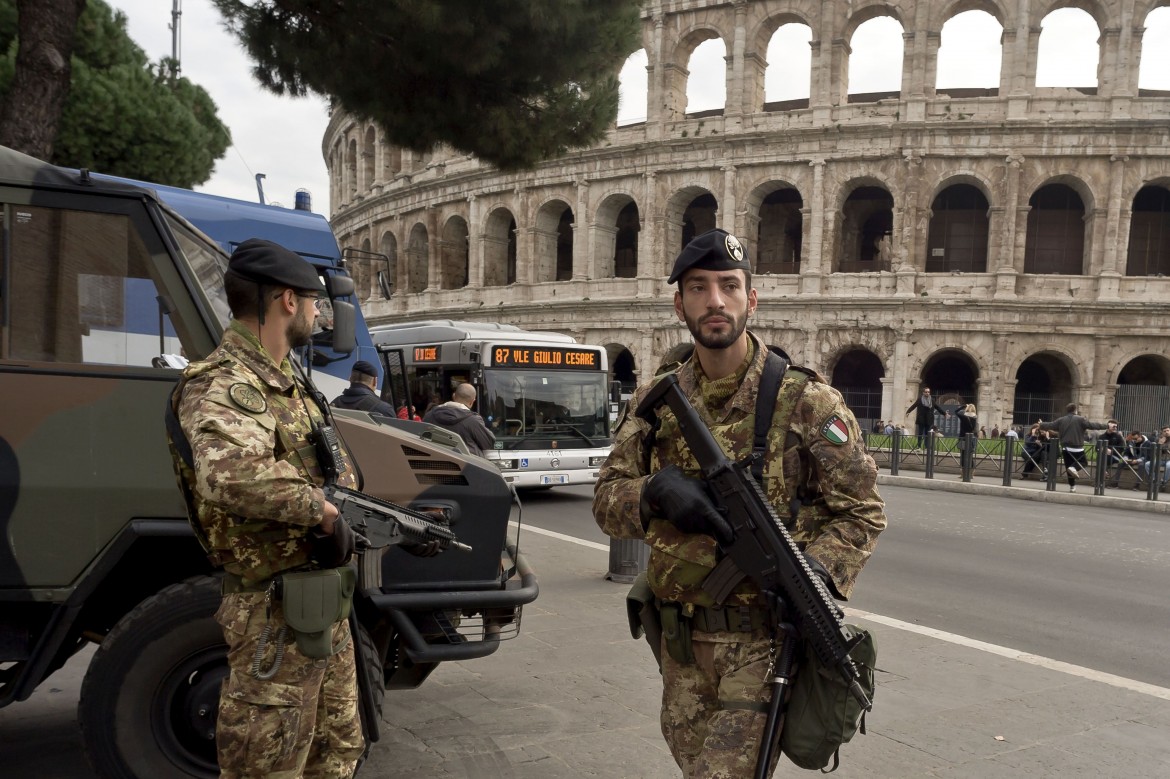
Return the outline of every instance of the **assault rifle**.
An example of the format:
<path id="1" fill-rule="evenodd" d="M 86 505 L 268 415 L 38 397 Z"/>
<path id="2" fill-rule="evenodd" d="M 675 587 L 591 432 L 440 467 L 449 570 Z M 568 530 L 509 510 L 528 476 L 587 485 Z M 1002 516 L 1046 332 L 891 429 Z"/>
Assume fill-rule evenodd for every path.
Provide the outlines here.
<path id="1" fill-rule="evenodd" d="M 426 544 L 437 541 L 441 550 L 452 548 L 469 552 L 472 547 L 459 541 L 450 529 L 430 516 L 358 491 L 331 484 L 324 487 L 325 499 L 338 508 L 340 518 L 344 518 L 355 532 L 359 534 L 358 548 L 361 553 L 359 560 L 359 569 L 362 591 L 381 588 L 381 556 L 386 547 L 402 544 Z"/>
<path id="2" fill-rule="evenodd" d="M 796 628 L 825 666 L 838 672 L 859 704 L 867 711 L 873 707 L 860 682 L 860 675 L 849 654 L 859 640 L 843 622 L 843 614 L 827 591 L 820 577 L 812 572 L 804 556 L 750 473 L 750 462 L 734 462 L 726 456 L 682 391 L 674 375 L 667 375 L 655 385 L 637 408 L 638 416 L 651 421 L 657 408 L 665 402 L 677 418 L 681 432 L 700 467 L 705 480 L 723 506 L 735 537 L 728 543 L 720 542 L 721 547 L 742 573 L 752 578 L 771 601 L 781 600 L 791 608 Z"/>

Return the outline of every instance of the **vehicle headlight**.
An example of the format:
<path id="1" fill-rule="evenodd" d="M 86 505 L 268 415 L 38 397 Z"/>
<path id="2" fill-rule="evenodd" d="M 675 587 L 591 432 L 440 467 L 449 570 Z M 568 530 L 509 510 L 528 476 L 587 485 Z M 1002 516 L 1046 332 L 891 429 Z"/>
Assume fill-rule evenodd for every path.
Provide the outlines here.
<path id="1" fill-rule="evenodd" d="M 603 464 L 607 458 L 607 456 L 594 456 L 589 458 L 589 467 L 597 467 Z"/>
<path id="2" fill-rule="evenodd" d="M 514 470 L 518 468 L 518 463 L 516 459 L 499 459 L 495 461 L 499 470 Z"/>

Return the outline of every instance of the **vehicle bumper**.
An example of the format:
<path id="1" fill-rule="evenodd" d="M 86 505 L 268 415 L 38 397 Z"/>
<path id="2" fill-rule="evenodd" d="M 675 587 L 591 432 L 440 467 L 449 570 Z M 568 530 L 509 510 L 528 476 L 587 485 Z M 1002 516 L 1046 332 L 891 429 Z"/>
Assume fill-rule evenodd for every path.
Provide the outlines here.
<path id="1" fill-rule="evenodd" d="M 599 467 L 592 468 L 559 470 L 551 473 L 542 473 L 519 471 L 501 471 L 502 476 L 509 484 L 519 488 L 578 485 L 591 485 L 596 482 L 599 472 Z"/>
<path id="2" fill-rule="evenodd" d="M 503 589 L 475 591 L 416 592 L 374 593 L 369 598 L 371 604 L 387 617 L 402 639 L 402 647 L 410 660 L 419 663 L 474 659 L 490 655 L 499 647 L 500 635 L 485 635 L 482 639 L 457 643 L 428 643 L 410 613 L 475 610 L 480 611 L 492 611 L 513 610 L 513 619 L 519 622 L 521 606 L 535 600 L 540 592 L 535 573 L 523 555 L 509 544 L 508 550 L 514 559 L 519 580 L 512 576 Z"/>

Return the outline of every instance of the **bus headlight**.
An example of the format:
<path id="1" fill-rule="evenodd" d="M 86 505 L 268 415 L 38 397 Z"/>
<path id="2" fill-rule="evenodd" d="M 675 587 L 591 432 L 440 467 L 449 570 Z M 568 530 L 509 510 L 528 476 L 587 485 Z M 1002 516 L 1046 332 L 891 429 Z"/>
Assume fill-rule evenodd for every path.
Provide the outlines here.
<path id="1" fill-rule="evenodd" d="M 503 471 L 510 470 L 516 470 L 518 466 L 518 461 L 515 459 L 499 459 L 494 461 L 498 468 Z"/>
<path id="2" fill-rule="evenodd" d="M 607 456 L 594 456 L 589 458 L 589 467 L 597 467 L 603 464 L 607 458 Z"/>

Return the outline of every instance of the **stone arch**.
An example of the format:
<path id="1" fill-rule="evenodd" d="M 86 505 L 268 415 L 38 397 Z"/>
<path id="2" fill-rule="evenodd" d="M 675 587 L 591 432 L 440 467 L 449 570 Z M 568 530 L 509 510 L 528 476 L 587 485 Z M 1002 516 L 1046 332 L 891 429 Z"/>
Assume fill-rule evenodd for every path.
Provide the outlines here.
<path id="1" fill-rule="evenodd" d="M 924 266 L 926 272 L 952 272 L 987 273 L 990 223 L 989 214 L 990 206 L 986 194 L 980 186 L 953 180 L 937 194 L 931 204 L 927 243 L 927 254 Z"/>
<path id="2" fill-rule="evenodd" d="M 667 199 L 665 212 L 667 233 L 665 247 L 665 253 L 669 256 L 682 249 L 693 237 L 717 226 L 718 222 L 717 216 L 718 202 L 710 190 L 704 186 L 691 184 L 678 189 Z"/>
<path id="3" fill-rule="evenodd" d="M 729 51 L 725 40 L 721 38 L 713 38 L 699 43 L 692 52 L 687 64 L 686 117 L 701 117 L 722 115 L 726 108 L 728 72 L 727 63 Z M 718 62 L 721 68 L 713 64 Z"/>
<path id="4" fill-rule="evenodd" d="M 425 224 L 417 221 L 410 230 L 406 252 L 407 266 L 407 292 L 414 293 L 422 292 L 428 287 L 429 281 L 428 275 L 429 265 L 429 235 Z"/>
<path id="5" fill-rule="evenodd" d="M 1012 409 L 1012 424 L 1030 425 L 1040 418 L 1047 421 L 1063 414 L 1066 405 L 1074 401 L 1078 379 L 1075 359 L 1061 350 L 1048 346 L 1032 352 L 1019 362 L 1015 374 L 1015 386 Z"/>
<path id="6" fill-rule="evenodd" d="M 619 401 L 627 400 L 633 393 L 639 382 L 637 370 L 637 362 L 633 352 L 630 348 L 620 343 L 610 342 L 603 345 L 607 352 L 611 385 L 615 382 L 617 386 L 618 398 L 611 397 L 611 401 Z"/>
<path id="7" fill-rule="evenodd" d="M 1102 49 L 1100 35 L 1109 25 L 1109 14 L 1095 3 L 1082 0 L 1054 0 L 1036 25 L 1040 30 L 1034 54 L 1036 66 L 1034 86 L 1038 88 L 1052 87 L 1097 88 L 1101 80 Z M 1083 11 L 1095 25 L 1097 37 L 1091 44 L 1086 40 L 1084 49 L 1071 49 L 1068 30 L 1062 29 L 1059 37 L 1048 23 L 1051 14 L 1065 11 Z M 1086 62 L 1095 59 L 1096 65 L 1091 83 L 1068 83 L 1073 62 Z"/>
<path id="8" fill-rule="evenodd" d="M 668 60 L 664 64 L 664 118 L 669 121 L 683 119 L 687 110 L 687 88 L 690 74 L 688 68 L 691 57 L 698 46 L 707 40 L 718 39 L 723 40 L 725 48 L 729 36 L 710 23 L 705 23 L 690 28 L 681 32 Z"/>
<path id="9" fill-rule="evenodd" d="M 1164 95 L 1166 91 L 1161 78 L 1170 67 L 1170 3 L 1165 0 L 1149 0 L 1138 4 L 1140 8 L 1135 8 L 1133 18 L 1140 21 L 1142 32 L 1139 47 L 1139 61 L 1137 65 L 1137 86 L 1139 95 L 1154 94 Z"/>
<path id="10" fill-rule="evenodd" d="M 1113 414 L 1127 430 L 1154 430 L 1170 424 L 1170 360 L 1165 355 L 1146 352 L 1133 355 L 1116 371 L 1117 380 L 1113 408 Z"/>
<path id="11" fill-rule="evenodd" d="M 760 49 L 764 56 L 763 70 L 759 77 L 760 85 L 752 88 L 745 84 L 745 89 L 751 88 L 752 100 L 748 107 L 753 110 L 790 110 L 807 108 L 811 99 L 812 77 L 812 54 L 811 43 L 815 36 L 812 26 L 797 15 L 785 13 L 771 18 L 766 23 L 780 21 Z"/>
<path id="12" fill-rule="evenodd" d="M 845 102 L 870 102 L 889 97 L 897 97 L 901 92 L 902 67 L 898 72 L 898 86 L 891 90 L 883 83 L 877 90 L 864 83 L 865 61 L 867 50 L 858 46 L 855 38 L 860 26 L 879 19 L 888 18 L 898 24 L 899 30 L 896 40 L 891 32 L 883 35 L 882 43 L 875 45 L 875 54 L 880 50 L 881 58 L 888 58 L 892 50 L 897 49 L 899 61 L 904 63 L 905 52 L 902 38 L 906 30 L 906 24 L 898 7 L 885 3 L 875 3 L 858 9 L 847 19 L 843 32 L 843 39 L 847 42 L 850 52 L 838 65 L 842 70 L 840 76 Z M 861 62 L 856 73 L 854 66 Z"/>
<path id="13" fill-rule="evenodd" d="M 574 230 L 574 214 L 568 202 L 559 198 L 554 198 L 545 202 L 537 209 L 534 220 L 533 270 L 532 281 L 536 283 L 568 280 L 572 278 L 572 265 Z"/>
<path id="14" fill-rule="evenodd" d="M 943 19 L 939 35 L 939 46 L 928 53 L 933 63 L 927 67 L 935 73 L 934 88 L 937 93 L 959 98 L 998 95 L 1002 75 L 1004 26 L 1002 13 L 993 4 L 987 3 L 990 8 L 967 8 Z M 985 57 L 975 60 L 970 55 L 975 52 L 982 53 L 980 46 L 995 50 L 988 51 Z M 991 30 L 991 24 L 995 24 L 999 30 Z"/>
<path id="15" fill-rule="evenodd" d="M 600 278 L 629 278 L 636 277 L 639 263 L 638 240 L 641 227 L 641 215 L 635 199 L 630 193 L 622 191 L 611 191 L 602 197 L 595 210 L 592 228 L 594 251 L 593 263 Z"/>
<path id="16" fill-rule="evenodd" d="M 1048 0 L 1048 2 L 1035 3 L 1031 8 L 1030 27 L 1039 28 L 1047 17 L 1055 11 L 1066 9 L 1076 9 L 1086 12 L 1096 24 L 1099 31 L 1116 24 L 1120 24 L 1120 19 L 1112 19 L 1109 7 L 1097 0 Z"/>
<path id="17" fill-rule="evenodd" d="M 756 186 L 744 199 L 748 234 L 745 238 L 755 274 L 799 274 L 803 240 L 803 219 L 804 201 L 799 189 L 786 181 L 773 179 Z"/>
<path id="18" fill-rule="evenodd" d="M 947 21 L 960 14 L 970 11 L 982 11 L 990 15 L 1004 27 L 1011 14 L 999 0 L 949 0 L 949 2 L 929 4 L 930 16 L 928 20 L 928 29 L 940 32 Z"/>
<path id="19" fill-rule="evenodd" d="M 1075 275 L 1083 274 L 1087 265 L 1088 232 L 1091 226 L 1088 216 L 1092 213 L 1091 201 L 1087 205 L 1080 191 L 1088 188 L 1071 186 L 1071 177 L 1056 177 L 1034 191 L 1029 199 L 1024 264 L 1024 273 Z"/>
<path id="20" fill-rule="evenodd" d="M 940 408 L 952 413 L 961 405 L 977 402 L 979 381 L 981 377 L 980 362 L 966 347 L 950 345 L 938 348 L 925 357 L 917 374 L 918 387 L 929 386 Z M 948 419 L 939 421 L 940 430 L 946 435 L 958 435 L 958 421 L 953 415 Z M 989 409 L 983 409 L 982 413 L 986 415 Z M 914 393 L 917 397 L 917 387 Z"/>
<path id="21" fill-rule="evenodd" d="M 870 430 L 874 421 L 882 417 L 882 380 L 887 375 L 883 361 L 875 352 L 864 346 L 854 346 L 836 354 L 830 372 L 830 384 L 840 392 L 863 430 Z"/>
<path id="22" fill-rule="evenodd" d="M 400 264 L 398 260 L 398 243 L 397 238 L 391 230 L 385 230 L 382 235 L 380 242 L 380 251 L 386 258 L 387 267 L 383 269 L 387 276 L 387 280 L 392 286 L 390 291 L 394 292 L 403 288 L 403 281 L 399 276 Z"/>
<path id="23" fill-rule="evenodd" d="M 870 272 L 892 270 L 894 196 L 884 183 L 867 176 L 850 181 L 839 193 L 840 205 L 834 214 L 835 224 L 834 237 L 839 247 L 833 257 L 833 272 Z"/>
<path id="24" fill-rule="evenodd" d="M 648 57 L 646 48 L 642 48 L 628 56 L 619 74 L 619 104 L 616 125 L 620 127 L 641 124 L 647 122 L 649 96 L 648 71 Z"/>
<path id="25" fill-rule="evenodd" d="M 1164 185 L 1148 184 L 1139 190 L 1131 201 L 1131 212 L 1130 227 L 1127 244 L 1127 261 L 1125 275 L 1130 276 L 1170 276 L 1170 188 Z"/>
<path id="26" fill-rule="evenodd" d="M 469 231 L 467 222 L 462 216 L 454 215 L 448 219 L 443 228 L 440 246 L 440 285 L 442 289 L 456 289 L 466 287 L 469 281 Z"/>
<path id="27" fill-rule="evenodd" d="M 490 211 L 485 221 L 483 244 L 484 248 L 484 286 L 504 286 L 514 284 L 516 280 L 517 244 L 517 223 L 512 213 L 506 206 L 499 206 Z"/>

